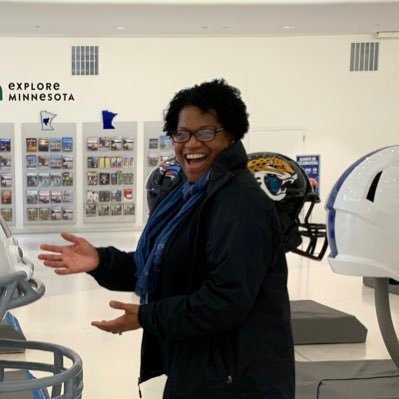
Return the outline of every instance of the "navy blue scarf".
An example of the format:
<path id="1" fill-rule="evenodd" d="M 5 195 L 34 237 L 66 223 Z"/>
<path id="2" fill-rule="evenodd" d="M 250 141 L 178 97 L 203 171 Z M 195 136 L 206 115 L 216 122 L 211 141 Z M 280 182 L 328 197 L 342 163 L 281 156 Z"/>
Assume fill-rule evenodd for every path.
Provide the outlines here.
<path id="1" fill-rule="evenodd" d="M 189 213 L 205 195 L 208 183 L 210 173 L 207 173 L 194 183 L 186 182 L 178 186 L 169 193 L 166 197 L 154 210 L 150 216 L 148 221 L 139 240 L 135 254 L 135 260 L 137 271 L 137 280 L 135 292 L 140 296 L 140 304 L 148 303 L 156 287 L 157 279 L 162 261 L 165 247 L 168 241 L 177 228 Z"/>

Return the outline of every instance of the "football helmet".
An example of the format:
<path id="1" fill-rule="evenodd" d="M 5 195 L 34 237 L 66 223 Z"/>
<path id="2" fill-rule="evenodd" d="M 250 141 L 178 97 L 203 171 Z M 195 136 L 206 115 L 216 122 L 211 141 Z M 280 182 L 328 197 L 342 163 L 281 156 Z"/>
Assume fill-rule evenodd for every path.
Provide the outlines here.
<path id="1" fill-rule="evenodd" d="M 146 183 L 147 203 L 150 214 L 157 203 L 169 190 L 169 189 L 183 181 L 185 178 L 180 165 L 174 157 L 161 162 L 161 163 L 154 168 L 148 176 Z"/>
<path id="2" fill-rule="evenodd" d="M 10 339 L 4 339 L 0 337 L 0 347 L 9 351 L 19 351 L 27 349 L 48 352 L 53 359 L 53 364 L 47 362 L 34 362 L 22 360 L 0 359 L 0 397 L 4 393 L 10 394 L 18 392 L 31 392 L 33 398 L 50 398 L 47 388 L 51 386 L 51 398 L 81 399 L 83 387 L 82 360 L 75 352 L 62 346 L 48 343 Z M 24 256 L 22 251 L 3 218 L 0 215 L 0 321 L 8 310 L 28 304 L 39 299 L 43 296 L 45 289 L 44 285 L 38 280 L 33 278 L 34 266 L 32 262 Z M 36 379 L 30 372 L 30 370 L 43 372 L 48 375 Z M 65 365 L 71 363 L 70 367 Z"/>
<path id="3" fill-rule="evenodd" d="M 320 200 L 318 194 L 314 192 L 310 181 L 303 169 L 294 161 L 285 155 L 269 152 L 257 152 L 248 154 L 248 168 L 254 175 L 260 186 L 273 201 L 276 206 L 282 229 L 286 252 L 291 251 L 299 255 L 316 260 L 322 260 L 328 246 L 326 232 L 326 225 L 321 223 L 311 223 L 310 218 L 314 207 Z M 303 249 L 299 247 L 301 243 L 307 241 Z M 305 203 L 308 207 L 305 213 Z M 317 243 L 321 241 L 321 248 Z"/>
<path id="4" fill-rule="evenodd" d="M 397 253 L 398 242 L 396 228 L 399 224 L 399 145 L 379 149 L 366 155 L 351 165 L 336 182 L 329 195 L 326 203 L 327 215 L 327 232 L 331 252 L 328 258 L 330 265 L 334 272 L 350 275 L 399 279 L 399 267 Z"/>
<path id="5" fill-rule="evenodd" d="M 0 215 L 0 244 L 1 248 L 0 255 L 0 320 L 3 318 L 7 310 L 22 306 L 37 300 L 43 295 L 45 290 L 44 286 L 40 281 L 33 278 L 33 273 L 34 267 L 32 262 L 24 256 L 22 250 L 19 246 L 17 241 L 10 231 L 6 223 Z"/>
<path id="6" fill-rule="evenodd" d="M 247 164 L 249 169 L 255 176 L 264 192 L 272 199 L 276 206 L 282 228 L 286 252 L 290 251 L 314 260 L 322 260 L 327 248 L 326 225 L 319 223 L 311 223 L 310 218 L 315 204 L 320 202 L 318 194 L 314 192 L 306 173 L 295 161 L 281 154 L 266 152 L 250 153 Z M 186 179 L 182 170 L 174 157 L 160 163 L 149 175 L 146 182 L 147 202 L 150 213 L 160 198 L 168 192 L 171 187 L 178 184 Z M 304 208 L 305 202 L 309 206 L 303 218 L 301 216 L 301 212 Z M 308 241 L 305 249 L 298 248 L 304 239 Z M 317 254 L 319 240 L 323 243 Z"/>

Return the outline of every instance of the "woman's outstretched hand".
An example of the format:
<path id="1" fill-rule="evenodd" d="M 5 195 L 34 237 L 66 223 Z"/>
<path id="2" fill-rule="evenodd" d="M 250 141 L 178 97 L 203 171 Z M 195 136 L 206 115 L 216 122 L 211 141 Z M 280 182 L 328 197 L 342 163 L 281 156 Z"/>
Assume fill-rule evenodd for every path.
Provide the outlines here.
<path id="1" fill-rule="evenodd" d="M 138 318 L 139 305 L 130 303 L 126 303 L 117 301 L 110 301 L 110 307 L 116 309 L 123 310 L 124 314 L 123 315 L 111 320 L 94 321 L 90 324 L 104 331 L 114 333 L 114 334 L 134 330 L 141 328 Z"/>
<path id="2" fill-rule="evenodd" d="M 97 250 L 90 242 L 85 239 L 66 232 L 62 232 L 61 235 L 65 240 L 72 243 L 68 245 L 58 245 L 44 244 L 40 245 L 40 249 L 52 253 L 40 253 L 37 258 L 42 261 L 45 266 L 54 268 L 56 273 L 60 275 L 66 275 L 76 273 L 92 271 L 98 267 L 100 259 Z"/>

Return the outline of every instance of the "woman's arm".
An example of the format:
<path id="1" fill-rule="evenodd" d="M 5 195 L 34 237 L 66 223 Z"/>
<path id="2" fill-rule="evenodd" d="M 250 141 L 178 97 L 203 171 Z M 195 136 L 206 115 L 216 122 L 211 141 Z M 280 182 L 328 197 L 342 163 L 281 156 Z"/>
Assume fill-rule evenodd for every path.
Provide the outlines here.
<path id="1" fill-rule="evenodd" d="M 123 291 L 134 291 L 136 282 L 136 267 L 134 257 L 134 252 L 124 252 L 112 246 L 107 247 L 100 247 L 96 248 L 99 258 L 99 265 L 95 270 L 88 272 L 100 285 L 110 290 Z"/>
<path id="2" fill-rule="evenodd" d="M 266 275 L 274 266 L 276 250 L 280 249 L 275 247 L 281 238 L 277 217 L 272 206 L 263 194 L 247 192 L 233 196 L 231 192 L 220 196 L 209 221 L 205 268 L 210 271 L 202 286 L 191 294 L 166 298 L 152 303 L 140 306 L 139 313 L 139 322 L 145 330 L 171 340 L 191 339 L 230 330 L 244 321 L 248 316 L 256 302 Z M 284 279 L 285 275 L 275 275 L 275 279 Z M 283 283 L 279 281 L 276 286 Z"/>

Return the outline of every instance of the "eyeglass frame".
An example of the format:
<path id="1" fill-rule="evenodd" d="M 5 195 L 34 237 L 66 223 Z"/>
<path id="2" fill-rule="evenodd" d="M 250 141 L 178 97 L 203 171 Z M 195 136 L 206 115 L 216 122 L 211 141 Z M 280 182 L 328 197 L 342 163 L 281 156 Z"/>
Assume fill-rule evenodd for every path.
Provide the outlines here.
<path id="1" fill-rule="evenodd" d="M 179 130 L 177 130 L 169 132 L 169 136 L 171 137 L 173 142 L 178 144 L 182 144 L 186 143 L 190 141 L 192 136 L 194 136 L 197 141 L 202 142 L 210 142 L 214 140 L 216 136 L 216 134 L 220 132 L 226 130 L 222 127 L 218 128 L 208 127 L 210 128 L 201 128 L 195 131 L 194 132 L 187 129 L 183 129 L 179 131 L 189 133 L 189 136 L 187 140 L 183 141 L 176 141 L 174 135 L 174 134 L 178 134 Z M 197 137 L 197 134 L 202 131 L 213 131 L 213 135 L 212 139 L 208 140 L 202 140 Z"/>

